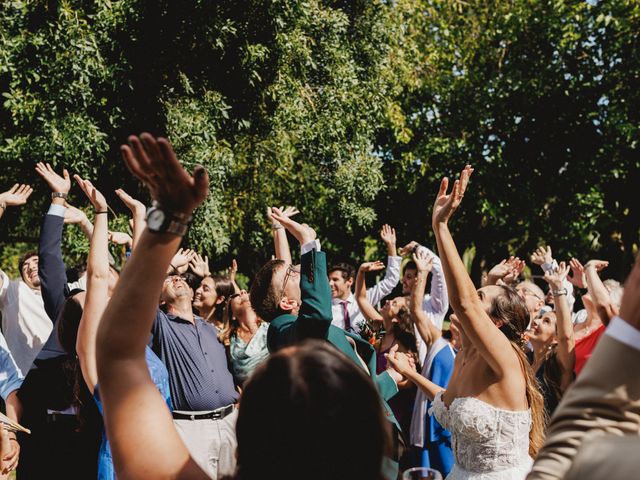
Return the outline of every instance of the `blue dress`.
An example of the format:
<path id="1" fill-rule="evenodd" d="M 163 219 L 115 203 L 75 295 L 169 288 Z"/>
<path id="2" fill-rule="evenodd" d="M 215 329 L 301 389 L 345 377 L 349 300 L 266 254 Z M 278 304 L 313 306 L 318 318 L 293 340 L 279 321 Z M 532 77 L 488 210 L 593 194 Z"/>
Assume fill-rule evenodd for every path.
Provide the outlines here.
<path id="1" fill-rule="evenodd" d="M 152 380 L 164 398 L 170 410 L 172 409 L 171 405 L 168 372 L 165 366 L 152 350 L 147 345 L 145 353 L 146 360 Z M 112 480 L 116 479 L 112 456 L 105 430 L 103 430 L 102 439 L 98 459 L 98 480 Z M 94 398 L 101 414 L 104 414 L 102 405 L 100 399 L 98 386 L 96 385 L 94 392 Z"/>
<path id="2" fill-rule="evenodd" d="M 445 478 L 452 469 L 455 462 L 453 452 L 451 446 L 451 433 L 440 424 L 433 415 L 429 415 L 425 418 L 426 426 L 426 445 L 423 446 L 421 458 L 420 466 L 433 468 L 441 472 Z M 454 357 L 450 348 L 443 348 L 435 357 L 428 378 L 434 383 L 446 387 L 453 371 L 454 363 Z M 432 402 L 428 400 L 427 407 L 427 411 L 431 408 Z"/>

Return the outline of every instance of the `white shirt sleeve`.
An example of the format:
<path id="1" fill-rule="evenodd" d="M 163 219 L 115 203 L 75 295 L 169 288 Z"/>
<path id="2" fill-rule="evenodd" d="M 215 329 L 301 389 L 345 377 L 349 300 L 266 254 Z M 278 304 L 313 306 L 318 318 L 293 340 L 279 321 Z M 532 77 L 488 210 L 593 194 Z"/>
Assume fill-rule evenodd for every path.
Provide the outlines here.
<path id="1" fill-rule="evenodd" d="M 51 204 L 47 213 L 48 215 L 52 215 L 61 217 L 65 217 L 64 216 L 66 209 L 67 208 L 63 205 L 55 204 Z"/>
<path id="2" fill-rule="evenodd" d="M 572 284 L 565 278 L 562 284 L 563 288 L 567 290 L 567 294 L 566 297 L 569 309 L 572 313 L 575 302 L 574 289 Z M 542 263 L 541 267 L 544 273 L 551 272 L 557 269 L 559 265 L 554 258 L 551 263 Z"/>
<path id="3" fill-rule="evenodd" d="M 368 289 L 366 293 L 368 301 L 375 306 L 380 302 L 380 300 L 390 293 L 398 283 L 400 278 L 400 267 L 402 258 L 398 256 L 388 256 L 387 266 L 384 278 L 374 286 Z"/>
<path id="4" fill-rule="evenodd" d="M 432 276 L 431 283 L 430 294 L 427 300 L 427 305 L 423 305 L 423 309 L 437 318 L 444 317 L 449 309 L 448 294 L 445 279 L 442 267 L 441 261 L 435 253 L 428 249 L 429 253 L 433 256 L 433 267 L 431 272 Z M 440 326 L 442 325 L 442 321 L 440 321 Z"/>
<path id="5" fill-rule="evenodd" d="M 605 334 L 626 345 L 637 350 L 640 350 L 640 330 L 635 328 L 618 316 L 615 316 L 611 321 L 606 329 Z"/>
<path id="6" fill-rule="evenodd" d="M 0 309 L 5 305 L 7 298 L 8 292 L 10 285 L 10 280 L 6 273 L 2 270 L 0 270 Z"/>
<path id="7" fill-rule="evenodd" d="M 300 246 L 301 251 L 301 255 L 303 255 L 308 252 L 312 250 L 320 251 L 321 250 L 320 243 L 318 239 L 316 239 L 312 241 Z"/>

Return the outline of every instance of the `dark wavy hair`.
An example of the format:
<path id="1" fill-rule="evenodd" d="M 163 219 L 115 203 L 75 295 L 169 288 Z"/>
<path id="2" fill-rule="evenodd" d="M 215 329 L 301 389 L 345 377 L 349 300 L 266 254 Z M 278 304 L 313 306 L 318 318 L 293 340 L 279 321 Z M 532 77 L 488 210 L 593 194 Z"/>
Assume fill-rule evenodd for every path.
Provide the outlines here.
<path id="1" fill-rule="evenodd" d="M 329 274 L 335 271 L 340 271 L 345 281 L 354 278 L 355 274 L 355 268 L 351 265 L 342 261 L 341 263 L 337 263 L 332 265 L 328 270 Z"/>
<path id="2" fill-rule="evenodd" d="M 31 258 L 35 256 L 36 257 L 38 256 L 38 252 L 33 250 L 32 251 L 28 251 L 22 254 L 19 259 L 18 266 L 21 278 L 22 278 L 23 282 L 25 279 L 23 275 L 23 266 L 26 261 Z"/>
<path id="3" fill-rule="evenodd" d="M 370 377 L 328 342 L 309 339 L 296 346 L 282 349 L 257 368 L 244 390 L 236 428 L 238 445 L 236 480 L 278 479 L 283 480 L 326 480 L 331 479 L 380 480 L 383 455 L 388 454 L 390 442 L 389 422 L 385 420 L 378 392 Z"/>

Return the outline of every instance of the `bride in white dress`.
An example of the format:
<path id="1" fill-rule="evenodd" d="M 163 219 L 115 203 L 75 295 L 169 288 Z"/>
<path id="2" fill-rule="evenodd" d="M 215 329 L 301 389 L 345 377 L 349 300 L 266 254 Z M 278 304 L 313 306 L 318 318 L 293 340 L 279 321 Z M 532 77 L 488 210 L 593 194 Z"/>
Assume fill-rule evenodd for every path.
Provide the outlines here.
<path id="1" fill-rule="evenodd" d="M 461 333 L 462 348 L 455 361 L 454 371 L 446 390 L 420 376 L 411 378 L 433 401 L 430 413 L 452 434 L 452 447 L 456 463 L 446 480 L 516 480 L 525 478 L 543 441 L 544 421 L 543 399 L 537 387 L 535 376 L 525 356 L 522 335 L 529 322 L 529 314 L 525 304 L 513 288 L 493 285 L 476 290 L 459 255 L 448 227 L 448 220 L 461 202 L 473 169 L 467 165 L 448 195 L 448 179 L 443 179 L 433 210 L 432 223 L 445 276 L 451 305 L 454 311 L 452 321 Z M 411 366 L 408 357 L 393 351 L 388 356 L 390 365 L 401 373 L 409 373 Z"/>

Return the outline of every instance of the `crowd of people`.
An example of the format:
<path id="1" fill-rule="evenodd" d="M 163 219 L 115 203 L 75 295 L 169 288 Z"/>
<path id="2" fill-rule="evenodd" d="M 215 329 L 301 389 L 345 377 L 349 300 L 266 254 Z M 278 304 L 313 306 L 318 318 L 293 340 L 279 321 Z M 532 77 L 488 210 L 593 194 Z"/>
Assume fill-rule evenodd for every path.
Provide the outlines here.
<path id="1" fill-rule="evenodd" d="M 211 273 L 209 258 L 182 244 L 193 213 L 208 194 L 208 173 L 198 166 L 190 176 L 181 166 L 167 140 L 146 134 L 131 137 L 121 149 L 125 165 L 148 189 L 153 202 L 149 208 L 120 189 L 115 192 L 131 212 L 131 233 L 109 231 L 110 209 L 102 193 L 89 180 L 73 176 L 94 212 L 93 219 L 67 202 L 73 179 L 41 162 L 34 169 L 51 190 L 51 203 L 43 217 L 37 251 L 24 252 L 19 263 L 20 279 L 11 279 L 0 270 L 0 391 L 8 418 L 31 431 L 18 431 L 7 422 L 0 437 L 1 479 L 17 468 L 17 478 L 114 478 L 317 479 L 394 480 L 411 467 L 429 467 L 450 479 L 627 478 L 639 463 L 630 452 L 640 446 L 640 384 L 632 366 L 640 357 L 640 259 L 635 264 L 624 290 L 619 280 L 601 280 L 607 261 L 556 260 L 547 245 L 532 253 L 528 271 L 525 261 L 512 256 L 498 263 L 484 275 L 480 289 L 474 285 L 458 251 L 449 224 L 469 187 L 474 168 L 466 166 L 452 184 L 444 177 L 434 200 L 431 221 L 436 243 L 430 248 L 410 239 L 398 249 L 396 229 L 384 224 L 379 234 L 386 247 L 387 261 L 329 264 L 315 230 L 293 218 L 299 213 L 294 207 L 267 208 L 274 241 L 274 257 L 254 274 L 247 292 L 236 283 L 236 260 L 224 275 Z M 71 270 L 62 259 L 64 224 L 79 224 L 91 243 L 86 265 Z M 33 189 L 18 183 L 0 195 L 0 215 L 27 202 Z M 109 241 L 127 246 L 126 262 L 120 269 L 109 252 Z M 294 264 L 289 238 L 299 243 L 299 264 Z"/>

